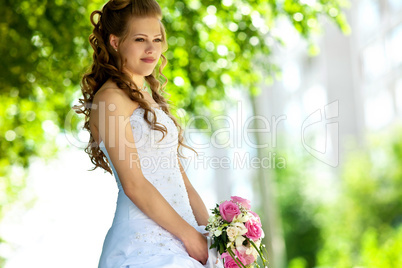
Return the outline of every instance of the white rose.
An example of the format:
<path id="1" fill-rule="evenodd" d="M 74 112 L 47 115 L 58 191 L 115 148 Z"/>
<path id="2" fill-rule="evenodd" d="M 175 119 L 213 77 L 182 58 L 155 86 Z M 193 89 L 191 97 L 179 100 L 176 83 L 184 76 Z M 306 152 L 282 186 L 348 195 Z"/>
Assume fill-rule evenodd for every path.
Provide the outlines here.
<path id="1" fill-rule="evenodd" d="M 232 226 L 237 228 L 239 232 L 238 235 L 243 235 L 247 233 L 248 231 L 244 224 L 240 222 L 235 222 L 237 223 L 232 224 Z"/>
<path id="2" fill-rule="evenodd" d="M 240 213 L 242 214 L 240 214 L 235 216 L 233 220 L 233 222 L 239 222 L 244 223 L 248 221 L 250 217 L 247 212 L 247 214 Z"/>
<path id="3" fill-rule="evenodd" d="M 243 236 L 240 235 L 236 237 L 235 241 L 236 247 L 238 247 L 242 246 L 242 244 L 245 239 Z"/>
<path id="4" fill-rule="evenodd" d="M 257 250 L 250 244 L 249 247 L 248 251 L 247 249 L 247 254 L 250 254 L 251 253 L 256 259 L 258 256 L 259 255 Z M 258 240 L 254 242 L 257 248 L 260 248 L 261 243 L 261 239 Z"/>
<path id="5" fill-rule="evenodd" d="M 234 241 L 239 232 L 237 227 L 228 227 L 227 231 L 227 235 L 228 235 L 230 241 Z"/>
<path id="6" fill-rule="evenodd" d="M 251 245 L 248 247 L 246 247 L 246 253 L 247 255 L 251 255 L 252 254 L 253 246 Z"/>

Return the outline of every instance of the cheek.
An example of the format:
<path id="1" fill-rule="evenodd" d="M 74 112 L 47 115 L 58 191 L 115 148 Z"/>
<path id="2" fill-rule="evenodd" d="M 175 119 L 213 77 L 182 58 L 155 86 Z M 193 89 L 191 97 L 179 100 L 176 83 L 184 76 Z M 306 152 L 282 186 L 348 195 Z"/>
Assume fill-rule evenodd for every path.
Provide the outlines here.
<path id="1" fill-rule="evenodd" d="M 160 55 L 161 54 L 162 48 L 162 44 L 159 44 L 157 47 L 157 51 Z"/>

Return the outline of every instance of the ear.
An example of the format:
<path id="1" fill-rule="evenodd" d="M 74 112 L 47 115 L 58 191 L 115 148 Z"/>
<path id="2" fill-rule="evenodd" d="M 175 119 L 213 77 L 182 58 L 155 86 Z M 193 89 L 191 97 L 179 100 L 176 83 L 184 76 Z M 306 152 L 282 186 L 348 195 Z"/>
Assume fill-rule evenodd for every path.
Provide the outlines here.
<path id="1" fill-rule="evenodd" d="M 109 39 L 110 44 L 112 47 L 112 48 L 116 50 L 117 48 L 118 50 L 119 39 L 118 37 L 112 34 L 110 34 Z"/>

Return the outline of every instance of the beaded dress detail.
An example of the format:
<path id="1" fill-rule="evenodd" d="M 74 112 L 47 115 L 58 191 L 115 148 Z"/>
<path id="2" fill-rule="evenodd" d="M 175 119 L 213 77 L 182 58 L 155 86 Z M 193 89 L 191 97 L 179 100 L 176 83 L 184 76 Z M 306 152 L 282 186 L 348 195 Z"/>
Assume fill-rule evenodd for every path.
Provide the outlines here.
<path id="1" fill-rule="evenodd" d="M 205 266 L 189 256 L 182 242 L 147 216 L 125 195 L 117 173 L 110 159 L 103 142 L 98 144 L 109 160 L 118 188 L 118 195 L 115 214 L 112 225 L 106 234 L 99 262 L 99 268 L 124 268 L 143 267 L 151 268 L 155 267 L 176 268 L 182 267 L 195 268 L 212 267 L 210 259 Z M 140 160 L 141 169 L 146 179 L 155 187 L 182 218 L 199 231 L 204 233 L 203 226 L 198 226 L 190 205 L 189 199 L 180 170 L 177 154 L 178 138 L 178 131 L 172 119 L 160 108 L 154 108 L 157 121 L 167 127 L 167 133 L 162 141 L 163 133 L 158 130 L 153 130 L 143 118 L 145 111 L 142 107 L 138 107 L 130 117 L 130 121 L 135 143 Z M 153 114 L 148 112 L 148 117 L 152 123 Z"/>

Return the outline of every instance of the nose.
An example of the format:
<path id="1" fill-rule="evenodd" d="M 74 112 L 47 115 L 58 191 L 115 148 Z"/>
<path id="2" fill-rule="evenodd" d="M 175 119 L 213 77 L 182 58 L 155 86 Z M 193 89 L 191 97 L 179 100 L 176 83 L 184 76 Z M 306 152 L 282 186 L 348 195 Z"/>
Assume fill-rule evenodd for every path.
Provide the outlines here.
<path id="1" fill-rule="evenodd" d="M 156 44 L 151 41 L 152 42 L 148 42 L 146 49 L 146 54 L 152 54 L 156 52 L 156 45 L 158 44 Z"/>

